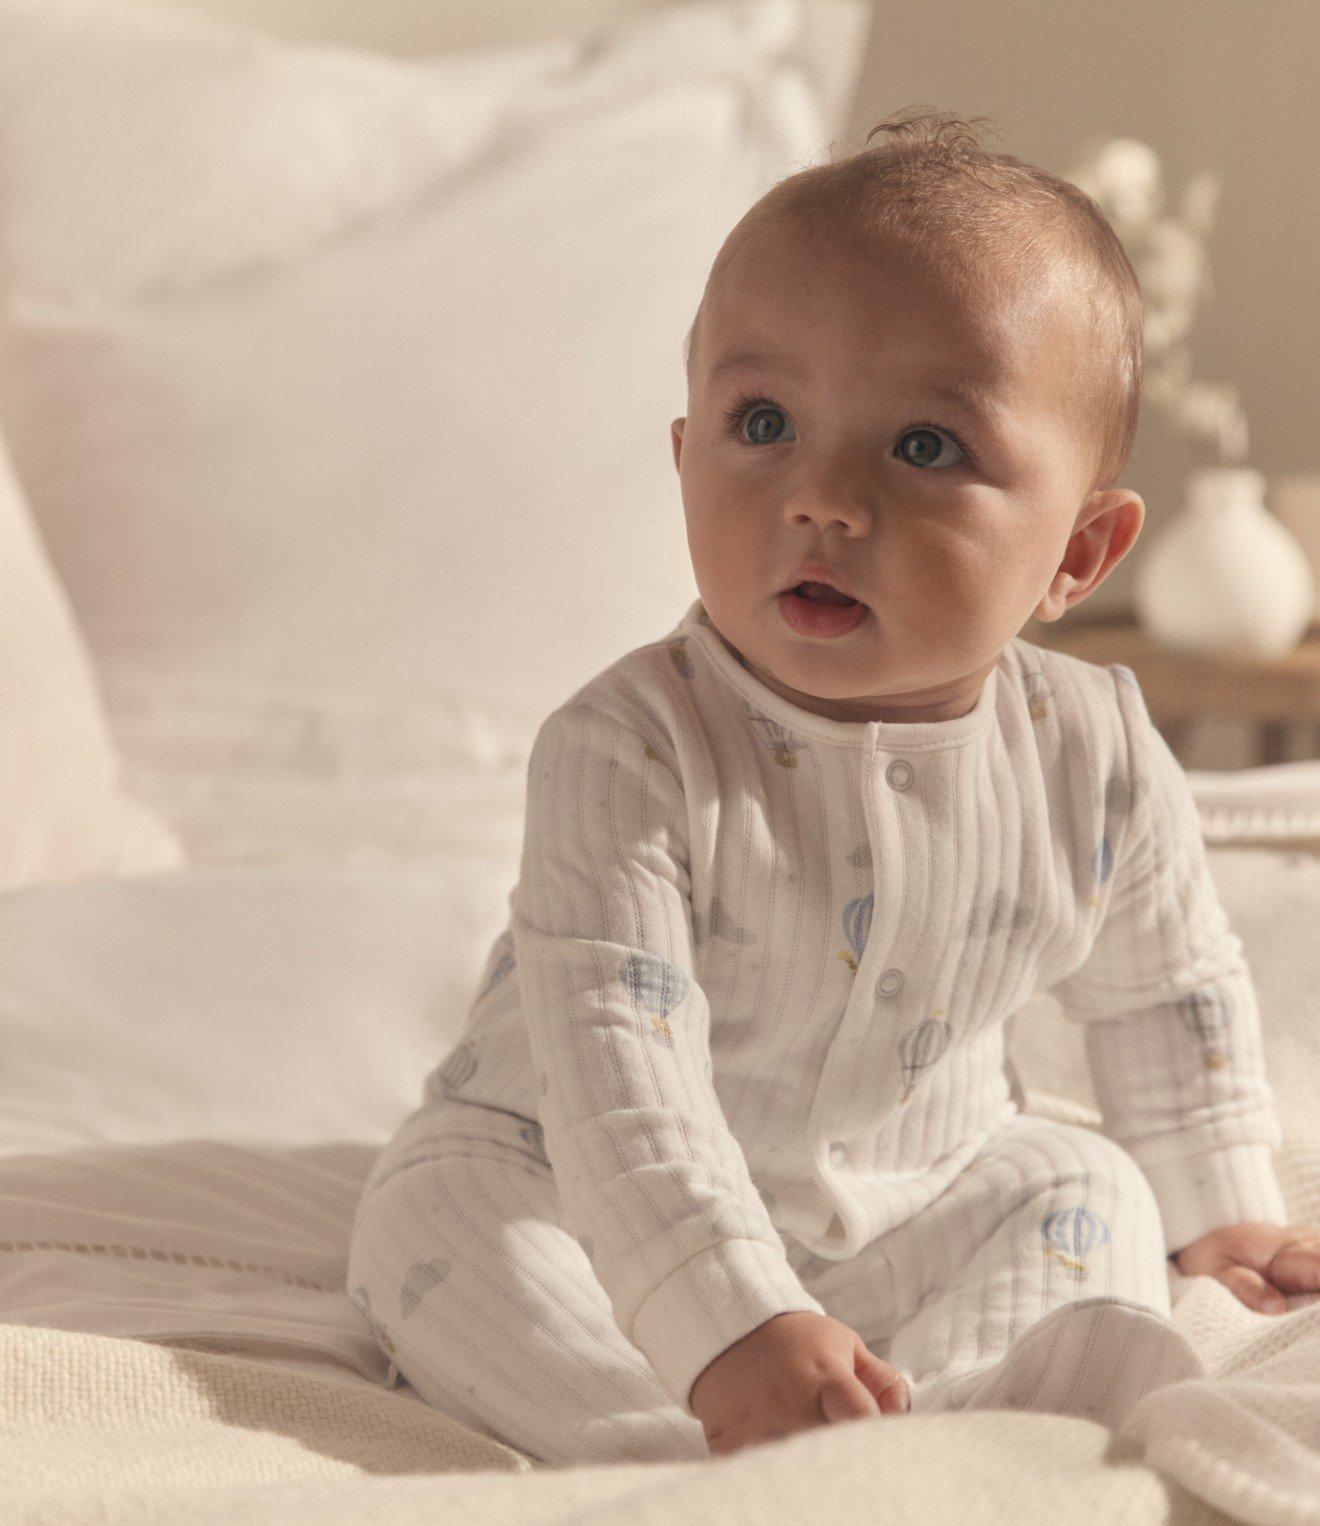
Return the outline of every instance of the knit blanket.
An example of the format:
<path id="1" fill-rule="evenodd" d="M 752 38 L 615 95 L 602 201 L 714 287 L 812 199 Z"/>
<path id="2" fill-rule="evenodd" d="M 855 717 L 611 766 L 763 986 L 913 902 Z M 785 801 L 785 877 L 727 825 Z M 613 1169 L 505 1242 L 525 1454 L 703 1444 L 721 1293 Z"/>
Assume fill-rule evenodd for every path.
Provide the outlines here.
<path id="1" fill-rule="evenodd" d="M 200 1341 L 160 1342 L 25 1325 L 0 1325 L 0 1519 L 14 1523 L 277 1523 L 423 1522 L 677 1522 L 695 1518 L 766 1523 L 816 1520 L 998 1526 L 1056 1526 L 1084 1501 L 1091 1519 L 1132 1524 L 1231 1520 L 1320 1526 L 1320 1294 L 1295 1297 L 1287 1316 L 1257 1315 L 1212 1278 L 1177 1279 L 1174 1313 L 1206 1358 L 1211 1376 L 1158 1390 L 1137 1403 L 1118 1432 L 1075 1417 L 1001 1411 L 875 1417 L 824 1427 L 716 1460 L 551 1469 L 444 1415 L 405 1390 L 387 1389 L 328 1359 L 264 1360 L 259 1351 L 205 1350 Z M 1064 1098 L 1029 1091 L 1027 1110 L 1085 1121 L 1087 1110 Z M 1290 1144 L 1279 1158 L 1284 1181 L 1297 1183 L 1299 1158 Z"/>
<path id="2" fill-rule="evenodd" d="M 1096 1521 L 1203 1520 L 1193 1496 L 1140 1459 L 1140 1448 L 1089 1420 L 1008 1411 L 874 1418 L 825 1427 L 716 1460 L 548 1469 L 464 1427 L 411 1396 L 327 1374 L 289 1370 L 234 1355 L 31 1326 L 0 1326 L 0 1516 L 8 1523 L 893 1522 L 1053 1525 L 1072 1518 L 1079 1499 Z M 1283 1472 L 1286 1459 L 1269 1459 L 1263 1440 L 1251 1463 L 1278 1462 L 1280 1489 L 1298 1479 Z M 1250 1519 L 1280 1521 L 1313 1519 L 1293 1494 L 1297 1513 L 1256 1514 Z M 1247 1479 L 1225 1479 L 1215 1488 L 1221 1499 L 1246 1489 Z M 1309 1486 L 1311 1501 L 1320 1498 L 1314 1474 Z"/>

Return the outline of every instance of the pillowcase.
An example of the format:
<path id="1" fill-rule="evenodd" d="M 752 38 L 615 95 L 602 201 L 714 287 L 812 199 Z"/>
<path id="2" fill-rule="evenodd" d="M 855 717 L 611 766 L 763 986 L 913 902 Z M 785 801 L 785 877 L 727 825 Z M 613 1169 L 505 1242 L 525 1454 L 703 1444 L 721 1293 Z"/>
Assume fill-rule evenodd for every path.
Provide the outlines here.
<path id="1" fill-rule="evenodd" d="M 730 228 L 769 185 L 822 156 L 847 113 L 870 11 L 858 0 L 746 0 L 665 8 L 534 46 L 407 61 L 291 44 L 186 14 L 110 0 L 0 0 L 0 280 L 11 290 L 0 338 L 0 408 L 34 512 L 97 660 L 130 787 L 169 817 L 196 863 L 517 848 L 527 754 L 539 720 L 614 658 L 668 630 L 695 596 L 668 426 L 687 407 L 682 348 L 711 261 Z"/>
<path id="2" fill-rule="evenodd" d="M 5 1205 L 0 1261 L 0 1321 L 142 1338 L 243 1341 L 279 1358 L 319 1352 L 379 1383 L 387 1363 L 343 1288 L 353 1209 L 380 1147 L 421 1099 L 426 1076 L 456 1039 L 509 906 L 517 866 L 453 853 L 389 864 L 209 868 L 0 894 L 0 1029 L 5 1035 L 5 1063 L 0 1068 L 0 1198 Z"/>
<path id="3" fill-rule="evenodd" d="M 156 816 L 121 790 L 118 760 L 103 711 L 101 695 L 71 609 L 31 521 L 4 444 L 0 438 L 0 890 L 175 867 L 183 861 L 182 845 Z"/>
<path id="4" fill-rule="evenodd" d="M 1187 770 L 1188 780 L 1200 813 L 1204 836 L 1208 843 L 1268 843 L 1320 847 L 1320 761 L 1304 760 L 1233 771 Z"/>

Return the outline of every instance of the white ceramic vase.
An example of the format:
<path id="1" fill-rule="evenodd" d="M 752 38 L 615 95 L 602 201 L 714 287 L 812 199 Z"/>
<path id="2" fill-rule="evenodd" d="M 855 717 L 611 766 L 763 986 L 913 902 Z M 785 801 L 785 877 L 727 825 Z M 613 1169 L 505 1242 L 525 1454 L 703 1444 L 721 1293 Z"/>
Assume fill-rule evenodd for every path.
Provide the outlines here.
<path id="1" fill-rule="evenodd" d="M 1264 505 L 1266 477 L 1252 468 L 1211 467 L 1195 471 L 1189 479 L 1186 505 L 1162 531 L 1136 569 L 1134 587 L 1137 612 L 1142 625 L 1166 645 L 1213 654 L 1268 659 L 1294 651 L 1309 624 L 1315 604 L 1315 583 L 1309 560 L 1296 538 Z"/>

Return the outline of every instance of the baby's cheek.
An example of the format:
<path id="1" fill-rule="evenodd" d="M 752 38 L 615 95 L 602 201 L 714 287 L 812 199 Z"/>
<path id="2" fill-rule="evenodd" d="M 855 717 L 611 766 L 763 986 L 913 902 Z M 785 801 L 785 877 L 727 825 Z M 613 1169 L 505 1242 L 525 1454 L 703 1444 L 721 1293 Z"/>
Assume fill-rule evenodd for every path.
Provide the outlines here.
<path id="1" fill-rule="evenodd" d="M 989 547 L 955 534 L 942 534 L 929 537 L 915 547 L 910 557 L 904 557 L 905 570 L 901 576 L 883 580 L 894 588 L 906 586 L 926 605 L 949 606 L 960 603 L 978 605 L 987 599 L 996 583 L 993 554 Z"/>

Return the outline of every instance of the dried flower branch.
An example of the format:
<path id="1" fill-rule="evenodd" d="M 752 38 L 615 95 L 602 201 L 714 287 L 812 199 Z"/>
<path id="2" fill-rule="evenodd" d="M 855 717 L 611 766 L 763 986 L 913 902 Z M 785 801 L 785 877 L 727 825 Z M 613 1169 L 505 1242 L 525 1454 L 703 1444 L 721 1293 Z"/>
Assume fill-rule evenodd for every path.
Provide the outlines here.
<path id="1" fill-rule="evenodd" d="M 1220 191 L 1219 179 L 1207 172 L 1191 177 L 1176 212 L 1165 215 L 1162 171 L 1157 154 L 1145 144 L 1131 139 L 1114 139 L 1102 144 L 1066 177 L 1096 201 L 1122 242 L 1142 288 L 1145 348 L 1144 398 L 1162 409 L 1178 428 L 1210 441 L 1218 464 L 1241 463 L 1248 452 L 1248 428 L 1235 387 L 1193 382 L 1189 334 L 1199 301 L 1214 293 L 1204 246 L 1214 223 Z"/>

